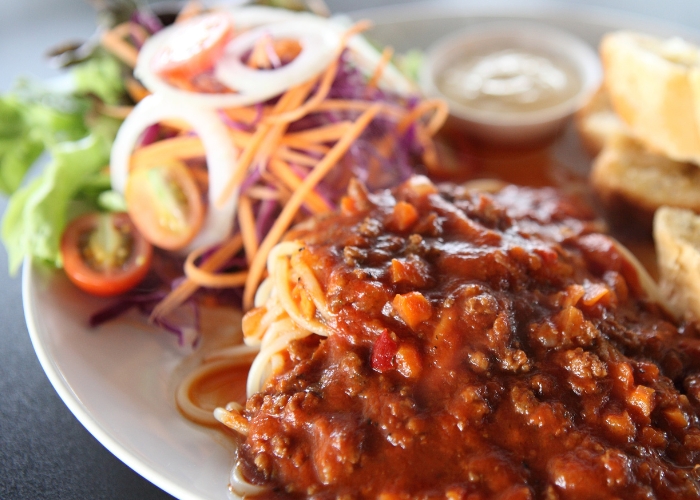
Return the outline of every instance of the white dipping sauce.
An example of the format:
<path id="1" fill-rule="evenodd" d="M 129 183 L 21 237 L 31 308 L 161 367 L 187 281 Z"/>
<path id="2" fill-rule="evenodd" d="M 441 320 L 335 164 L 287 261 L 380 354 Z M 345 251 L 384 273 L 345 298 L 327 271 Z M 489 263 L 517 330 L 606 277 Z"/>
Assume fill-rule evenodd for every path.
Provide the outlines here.
<path id="1" fill-rule="evenodd" d="M 473 109 L 501 114 L 536 111 L 555 106 L 573 97 L 581 89 L 581 83 L 577 73 L 566 61 L 561 61 L 545 54 L 522 49 L 503 49 L 486 52 L 465 54 L 437 76 L 436 83 L 440 90 L 451 99 Z"/>

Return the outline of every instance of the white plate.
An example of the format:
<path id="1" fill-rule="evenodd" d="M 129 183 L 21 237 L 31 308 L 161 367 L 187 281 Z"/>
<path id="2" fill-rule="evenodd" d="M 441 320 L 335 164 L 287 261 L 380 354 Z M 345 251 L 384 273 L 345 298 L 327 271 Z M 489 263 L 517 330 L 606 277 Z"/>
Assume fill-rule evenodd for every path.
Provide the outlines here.
<path id="1" fill-rule="evenodd" d="M 231 450 L 212 432 L 195 426 L 180 416 L 173 402 L 172 373 L 185 355 L 171 335 L 150 329 L 135 315 L 91 331 L 87 326 L 87 317 L 104 303 L 77 291 L 61 273 L 51 272 L 36 264 L 25 263 L 23 274 L 23 299 L 27 324 L 36 353 L 53 386 L 76 417 L 103 445 L 134 470 L 172 495 L 185 499 L 231 499 L 227 486 L 229 471 L 232 465 Z M 372 19 L 377 23 L 371 35 L 379 42 L 391 44 L 398 50 L 426 46 L 444 34 L 475 22 L 507 18 L 537 20 L 571 31 L 594 45 L 605 32 L 621 28 L 629 28 L 665 36 L 682 35 L 692 40 L 700 40 L 700 34 L 689 29 L 599 8 L 574 7 L 544 2 L 491 2 L 488 8 L 465 7 L 458 2 L 435 2 L 369 10 L 352 16 Z"/>

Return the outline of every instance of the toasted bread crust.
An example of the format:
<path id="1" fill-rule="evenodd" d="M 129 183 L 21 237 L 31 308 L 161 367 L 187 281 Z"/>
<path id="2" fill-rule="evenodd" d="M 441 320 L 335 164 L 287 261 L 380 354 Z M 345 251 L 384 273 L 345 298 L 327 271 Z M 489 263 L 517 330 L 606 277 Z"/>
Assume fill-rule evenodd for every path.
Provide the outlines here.
<path id="1" fill-rule="evenodd" d="M 664 40 L 649 36 L 624 31 L 607 34 L 601 42 L 600 51 L 605 73 L 605 85 L 608 90 L 613 109 L 631 129 L 634 135 L 652 150 L 663 154 L 675 160 L 700 163 L 700 51 L 695 47 L 679 39 Z"/>
<path id="2" fill-rule="evenodd" d="M 700 168 L 693 164 L 675 161 L 649 151 L 637 141 L 628 137 L 618 136 L 610 139 L 599 156 L 595 160 L 590 176 L 591 184 L 601 200 L 614 226 L 629 229 L 632 224 L 636 224 L 642 233 L 650 234 L 654 212 L 661 206 L 671 206 L 688 209 L 700 213 Z"/>
<path id="3" fill-rule="evenodd" d="M 660 291 L 665 301 L 666 308 L 680 319 L 695 321 L 700 320 L 700 265 L 700 216 L 689 210 L 667 207 L 662 207 L 657 212 L 654 219 L 654 234 L 660 278 Z"/>

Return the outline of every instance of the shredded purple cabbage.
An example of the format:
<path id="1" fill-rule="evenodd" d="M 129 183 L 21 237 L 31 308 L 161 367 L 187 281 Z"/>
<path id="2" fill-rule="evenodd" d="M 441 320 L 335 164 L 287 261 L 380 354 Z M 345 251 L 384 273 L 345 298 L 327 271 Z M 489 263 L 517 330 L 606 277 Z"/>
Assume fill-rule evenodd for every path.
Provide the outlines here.
<path id="1" fill-rule="evenodd" d="M 163 292 L 148 292 L 146 293 L 125 295 L 121 297 L 115 302 L 96 312 L 89 318 L 89 327 L 96 327 L 120 316 L 133 308 L 138 308 L 142 312 L 146 311 L 150 313 L 154 306 L 167 295 Z"/>
<path id="2" fill-rule="evenodd" d="M 155 124 L 146 128 L 146 129 L 142 135 L 139 146 L 141 147 L 149 145 L 155 142 L 158 138 L 161 132 L 161 128 L 160 124 Z"/>
<path id="3" fill-rule="evenodd" d="M 178 337 L 178 344 L 182 347 L 188 346 L 193 348 L 197 346 L 201 337 L 199 334 L 200 330 L 200 317 L 199 308 L 194 301 L 189 300 L 182 305 L 166 317 L 160 316 L 154 318 L 154 324 L 175 335 Z"/>

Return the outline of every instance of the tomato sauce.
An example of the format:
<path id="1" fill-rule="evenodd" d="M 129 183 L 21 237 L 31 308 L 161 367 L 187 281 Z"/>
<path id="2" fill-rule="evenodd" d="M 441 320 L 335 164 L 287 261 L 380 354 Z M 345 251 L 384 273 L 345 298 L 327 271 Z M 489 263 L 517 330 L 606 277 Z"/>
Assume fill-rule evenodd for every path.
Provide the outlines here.
<path id="1" fill-rule="evenodd" d="M 239 450 L 240 470 L 250 482 L 267 486 L 266 498 L 383 498 L 515 499 L 700 498 L 700 336 L 691 326 L 678 326 L 656 305 L 646 300 L 646 290 L 608 237 L 598 234 L 593 212 L 553 190 L 509 186 L 494 194 L 474 193 L 452 186 L 440 188 L 414 180 L 391 192 L 369 195 L 357 188 L 342 213 L 331 215 L 289 235 L 304 242 L 301 258 L 314 271 L 333 314 L 328 338 L 312 336 L 291 343 L 283 370 L 247 401 L 244 415 L 249 422 L 249 433 Z M 406 218 L 408 203 L 419 216 Z"/>

